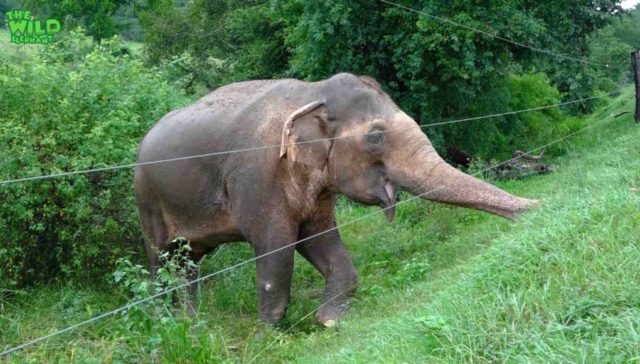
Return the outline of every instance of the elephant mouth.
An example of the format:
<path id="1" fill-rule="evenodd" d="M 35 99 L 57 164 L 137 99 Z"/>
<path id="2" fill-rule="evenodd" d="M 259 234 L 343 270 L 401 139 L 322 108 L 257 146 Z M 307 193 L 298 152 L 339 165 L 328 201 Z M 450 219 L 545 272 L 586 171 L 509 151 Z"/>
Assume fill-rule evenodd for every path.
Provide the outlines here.
<path id="1" fill-rule="evenodd" d="M 393 222 L 395 214 L 395 203 L 397 198 L 397 194 L 395 188 L 391 182 L 386 178 L 383 188 L 384 192 L 382 194 L 382 203 L 379 205 L 383 208 L 385 216 L 386 216 L 389 222 Z"/>

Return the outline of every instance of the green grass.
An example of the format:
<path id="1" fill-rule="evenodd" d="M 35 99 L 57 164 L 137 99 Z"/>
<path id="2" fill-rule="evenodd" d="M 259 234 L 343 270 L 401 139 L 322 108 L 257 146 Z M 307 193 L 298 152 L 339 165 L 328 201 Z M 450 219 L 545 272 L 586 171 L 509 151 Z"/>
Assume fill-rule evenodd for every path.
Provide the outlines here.
<path id="1" fill-rule="evenodd" d="M 603 123 L 562 143 L 554 150 L 564 152 L 553 161 L 559 166 L 555 174 L 499 184 L 517 195 L 543 199 L 543 205 L 513 223 L 484 213 L 414 200 L 399 206 L 395 224 L 388 224 L 381 214 L 341 229 L 341 233 L 354 258 L 362 285 L 347 315 L 334 330 L 318 327 L 312 316 L 298 321 L 319 305 L 318 292 L 323 280 L 308 263 L 297 257 L 291 304 L 285 320 L 275 329 L 262 326 L 256 320 L 255 267 L 251 264 L 202 284 L 198 319 L 174 318 L 159 323 L 153 316 L 120 315 L 60 336 L 11 356 L 8 362 L 179 362 L 183 363 L 246 362 L 258 354 L 257 362 L 343 363 L 394 362 L 552 362 L 615 363 L 640 361 L 640 244 L 640 128 L 628 114 L 613 120 L 612 114 L 632 110 L 631 89 L 584 121 Z M 0 302 L 0 348 L 6 348 L 98 314 L 126 302 L 127 295 L 110 287 L 101 290 L 76 284 L 32 289 Z M 226 245 L 214 256 L 206 258 L 203 275 L 253 256 L 248 244 Z M 343 223 L 376 209 L 341 201 L 338 220 Z"/>

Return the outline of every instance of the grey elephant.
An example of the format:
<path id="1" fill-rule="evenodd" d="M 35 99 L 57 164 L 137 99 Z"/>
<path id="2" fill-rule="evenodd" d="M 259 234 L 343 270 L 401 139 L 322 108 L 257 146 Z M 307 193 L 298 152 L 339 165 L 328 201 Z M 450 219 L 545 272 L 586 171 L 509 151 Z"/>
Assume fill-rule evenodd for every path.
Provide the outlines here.
<path id="1" fill-rule="evenodd" d="M 335 210 L 337 196 L 341 194 L 358 203 L 382 206 L 391 221 L 398 188 L 429 200 L 482 210 L 511 219 L 538 203 L 534 200 L 517 197 L 459 171 L 442 160 L 416 122 L 401 110 L 372 78 L 343 73 L 319 82 L 305 82 L 293 79 L 248 81 L 230 84 L 219 88 L 190 106 L 170 112 L 155 125 L 140 144 L 138 158 L 140 163 L 205 154 L 217 151 L 229 151 L 281 144 L 283 147 L 232 153 L 138 166 L 135 172 L 135 189 L 147 254 L 153 269 L 158 267 L 158 252 L 174 249 L 170 242 L 177 237 L 187 237 L 191 246 L 190 258 L 197 262 L 206 254 L 225 242 L 249 241 L 258 256 L 309 237 L 313 238 L 256 260 L 259 319 L 272 324 L 283 317 L 289 301 L 294 255 L 296 250 L 323 274 L 325 281 L 324 304 L 315 316 L 319 322 L 331 327 L 343 313 L 349 299 L 356 291 L 357 275 L 351 258 L 336 229 Z"/>

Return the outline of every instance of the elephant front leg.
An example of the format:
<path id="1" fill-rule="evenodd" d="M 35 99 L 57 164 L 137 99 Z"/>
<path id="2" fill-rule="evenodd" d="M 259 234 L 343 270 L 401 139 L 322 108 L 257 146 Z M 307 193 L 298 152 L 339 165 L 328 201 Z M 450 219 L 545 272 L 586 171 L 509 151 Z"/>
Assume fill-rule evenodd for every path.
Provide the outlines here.
<path id="1" fill-rule="evenodd" d="M 269 323 L 276 323 L 283 317 L 290 299 L 290 291 L 294 257 L 294 247 L 292 246 L 271 254 L 258 258 L 256 262 L 257 266 L 257 286 L 258 306 L 259 316 L 262 321 Z M 255 248 L 256 256 L 260 256 L 287 244 L 280 245 L 273 245 L 269 248 Z M 293 240 L 286 243 L 293 243 Z"/>
<path id="2" fill-rule="evenodd" d="M 319 270 L 325 279 L 326 284 L 323 304 L 316 314 L 317 321 L 328 327 L 335 325 L 338 318 L 342 316 L 348 305 L 349 300 L 356 292 L 358 281 L 357 274 L 350 255 L 340 238 L 338 230 L 333 230 L 297 245 L 297 250 L 312 264 Z M 335 227 L 335 223 L 303 226 L 300 238 L 308 237 Z"/>

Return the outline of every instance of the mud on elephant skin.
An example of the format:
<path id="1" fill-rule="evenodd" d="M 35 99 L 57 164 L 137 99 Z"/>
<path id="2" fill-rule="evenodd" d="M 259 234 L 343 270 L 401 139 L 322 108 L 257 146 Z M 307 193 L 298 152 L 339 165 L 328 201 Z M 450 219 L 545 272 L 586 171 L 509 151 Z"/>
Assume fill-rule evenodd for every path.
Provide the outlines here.
<path id="1" fill-rule="evenodd" d="M 335 203 L 339 193 L 355 201 L 384 208 L 388 218 L 392 221 L 397 189 L 401 188 L 429 200 L 482 210 L 511 219 L 536 204 L 533 200 L 517 197 L 459 171 L 442 160 L 415 121 L 397 107 L 376 81 L 368 77 L 342 73 L 319 82 L 305 82 L 293 79 L 246 81 L 221 87 L 190 106 L 169 113 L 156 124 L 139 145 L 138 163 L 260 146 L 287 144 L 283 147 L 138 166 L 135 172 L 135 188 L 141 224 L 152 269 L 158 267 L 158 252 L 173 248 L 168 243 L 176 237 L 187 237 L 191 243 L 191 259 L 197 262 L 207 253 L 226 242 L 248 241 L 260 255 L 335 227 Z M 317 319 L 324 324 L 334 323 L 347 307 L 348 299 L 356 291 L 357 275 L 351 258 L 336 229 L 257 260 L 258 315 L 265 322 L 275 322 L 283 318 L 289 299 L 295 249 L 319 270 L 326 282 L 324 297 L 326 304 L 317 312 Z"/>

